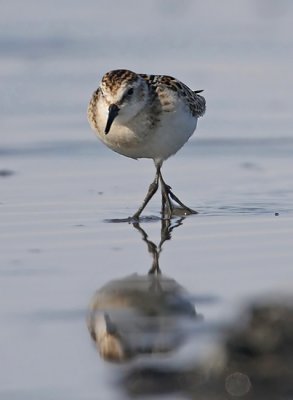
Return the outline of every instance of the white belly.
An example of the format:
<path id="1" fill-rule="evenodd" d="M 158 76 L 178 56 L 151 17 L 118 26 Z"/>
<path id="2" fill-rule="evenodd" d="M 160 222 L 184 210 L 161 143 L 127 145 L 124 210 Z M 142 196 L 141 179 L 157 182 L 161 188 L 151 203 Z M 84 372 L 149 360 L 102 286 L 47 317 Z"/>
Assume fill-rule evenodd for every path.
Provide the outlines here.
<path id="1" fill-rule="evenodd" d="M 176 112 L 176 113 L 164 113 L 164 119 L 157 129 L 155 134 L 150 141 L 149 146 L 152 156 L 148 157 L 157 160 L 165 160 L 176 153 L 188 140 L 196 129 L 197 119 L 190 114 Z"/>

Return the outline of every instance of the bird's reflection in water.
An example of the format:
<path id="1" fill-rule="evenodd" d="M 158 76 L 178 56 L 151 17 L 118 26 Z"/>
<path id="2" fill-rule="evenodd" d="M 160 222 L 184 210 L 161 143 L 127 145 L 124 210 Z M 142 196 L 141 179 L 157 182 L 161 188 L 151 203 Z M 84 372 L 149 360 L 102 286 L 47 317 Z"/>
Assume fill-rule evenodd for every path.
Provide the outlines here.
<path id="1" fill-rule="evenodd" d="M 116 362 L 128 361 L 140 355 L 146 357 L 151 354 L 153 358 L 172 351 L 181 346 L 191 333 L 193 325 L 203 318 L 196 313 L 194 305 L 185 289 L 174 280 L 162 274 L 159 265 L 159 258 L 164 242 L 170 239 L 172 230 L 181 225 L 184 218 L 174 220 L 162 220 L 161 227 L 161 239 L 158 245 L 151 241 L 143 228 L 137 223 L 133 224 L 134 228 L 141 233 L 143 239 L 146 243 L 153 260 L 148 274 L 144 275 L 134 274 L 121 279 L 113 280 L 97 291 L 91 302 L 88 323 L 90 333 L 102 358 L 109 361 Z"/>
<path id="2" fill-rule="evenodd" d="M 161 396 L 169 399 L 186 398 L 212 400 L 239 397 L 256 400 L 263 399 L 292 398 L 292 357 L 288 357 L 292 348 L 292 295 L 286 300 L 264 299 L 258 304 L 251 304 L 243 315 L 243 309 L 239 316 L 239 322 L 227 329 L 217 325 L 199 323 L 202 318 L 196 313 L 192 299 L 188 294 L 176 281 L 165 276 L 160 272 L 159 257 L 164 242 L 170 239 L 172 230 L 181 225 L 183 220 L 162 220 L 160 243 L 157 245 L 149 239 L 146 233 L 138 223 L 133 225 L 141 234 L 153 258 L 153 262 L 148 274 L 143 276 L 135 275 L 109 282 L 95 294 L 91 304 L 88 322 L 90 332 L 102 357 L 110 361 L 123 363 L 123 367 L 116 369 L 115 377 L 111 373 L 111 381 L 117 385 L 118 389 L 131 398 L 157 398 Z M 217 339 L 216 348 L 203 359 L 197 358 L 197 348 L 212 333 L 211 340 L 207 339 L 208 348 Z M 213 302 L 218 300 L 206 297 L 195 301 Z M 218 343 L 219 335 L 223 338 Z"/>

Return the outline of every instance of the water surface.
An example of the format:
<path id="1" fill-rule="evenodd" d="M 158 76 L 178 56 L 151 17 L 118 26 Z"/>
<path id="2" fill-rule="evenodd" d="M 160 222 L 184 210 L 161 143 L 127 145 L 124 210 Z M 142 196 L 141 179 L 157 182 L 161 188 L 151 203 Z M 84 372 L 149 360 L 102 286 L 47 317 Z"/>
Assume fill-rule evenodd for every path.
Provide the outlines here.
<path id="1" fill-rule="evenodd" d="M 172 74 L 196 89 L 204 88 L 207 101 L 207 115 L 199 121 L 197 133 L 184 148 L 164 165 L 163 172 L 166 180 L 187 205 L 200 213 L 181 220 L 162 247 L 160 265 L 162 272 L 187 290 L 197 312 L 203 316 L 198 333 L 185 345 L 155 362 L 178 367 L 202 358 L 217 338 L 218 330 L 240 313 L 243 304 L 262 294 L 291 290 L 292 272 L 293 197 L 292 180 L 293 161 L 292 116 L 292 31 L 291 27 L 292 5 L 290 1 L 270 2 L 239 1 L 236 6 L 229 1 L 200 3 L 189 1 L 177 2 L 151 1 L 145 11 L 149 18 L 141 18 L 142 9 L 134 1 L 116 2 L 116 8 L 103 1 L 72 2 L 70 9 L 65 1 L 38 2 L 30 0 L 22 4 L 12 0 L 1 8 L 1 60 L 0 75 L 3 86 L 1 100 L 0 193 L 0 280 L 1 354 L 0 395 L 6 399 L 97 399 L 125 398 L 125 393 L 113 383 L 123 368 L 108 364 L 99 357 L 86 325 L 89 304 L 96 291 L 107 283 L 133 274 L 146 275 L 154 262 L 141 233 L 129 223 L 108 223 L 108 219 L 122 219 L 132 215 L 142 200 L 155 172 L 151 160 L 135 161 L 118 156 L 102 146 L 90 131 L 85 114 L 88 100 L 103 73 L 110 68 L 126 67 L 143 72 Z M 141 226 L 152 242 L 158 245 L 161 239 L 160 200 L 158 195 L 145 211 L 151 222 L 142 221 Z"/>

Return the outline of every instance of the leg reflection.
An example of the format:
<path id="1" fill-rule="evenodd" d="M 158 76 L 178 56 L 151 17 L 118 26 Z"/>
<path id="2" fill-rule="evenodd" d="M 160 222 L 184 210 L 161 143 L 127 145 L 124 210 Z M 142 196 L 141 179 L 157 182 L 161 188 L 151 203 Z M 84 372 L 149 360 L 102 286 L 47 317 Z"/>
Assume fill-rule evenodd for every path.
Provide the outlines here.
<path id="1" fill-rule="evenodd" d="M 158 245 L 149 239 L 147 234 L 138 222 L 133 223 L 134 228 L 138 230 L 141 234 L 144 242 L 146 242 L 149 253 L 152 255 L 153 261 L 152 266 L 148 273 L 151 274 L 162 274 L 159 265 L 159 257 L 162 250 L 162 246 L 166 241 L 171 239 L 171 232 L 177 227 L 183 224 L 185 217 L 181 217 L 174 221 L 170 219 L 161 219 L 161 239 Z"/>

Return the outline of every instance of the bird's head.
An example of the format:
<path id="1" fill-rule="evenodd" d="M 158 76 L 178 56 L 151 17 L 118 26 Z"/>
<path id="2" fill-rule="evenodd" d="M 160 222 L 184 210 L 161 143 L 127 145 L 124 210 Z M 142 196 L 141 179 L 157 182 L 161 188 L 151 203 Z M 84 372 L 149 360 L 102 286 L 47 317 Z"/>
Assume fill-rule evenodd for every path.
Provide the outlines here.
<path id="1" fill-rule="evenodd" d="M 105 134 L 109 133 L 114 120 L 118 123 L 126 123 L 138 114 L 145 105 L 147 101 L 148 87 L 146 82 L 140 75 L 128 70 L 115 70 L 107 73 L 103 76 L 100 86 L 100 92 L 108 110 L 108 116 L 105 128 Z"/>

